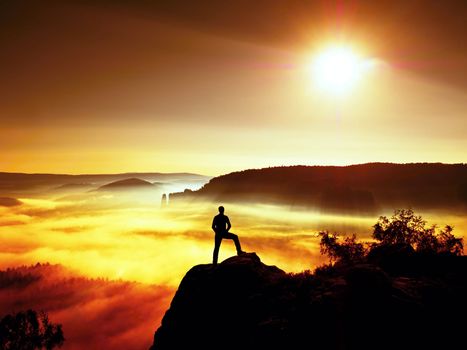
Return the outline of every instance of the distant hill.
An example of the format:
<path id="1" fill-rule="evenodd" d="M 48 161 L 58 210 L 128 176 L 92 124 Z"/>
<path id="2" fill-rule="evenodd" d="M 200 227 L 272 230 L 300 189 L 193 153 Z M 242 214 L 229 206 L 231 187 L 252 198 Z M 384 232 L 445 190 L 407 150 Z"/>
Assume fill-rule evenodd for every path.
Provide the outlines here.
<path id="1" fill-rule="evenodd" d="M 371 163 L 350 166 L 297 166 L 254 169 L 236 172 L 213 178 L 198 191 L 188 191 L 170 194 L 171 201 L 184 200 L 206 199 L 218 202 L 240 202 L 273 203 L 295 206 L 311 207 L 330 212 L 371 214 L 385 207 L 395 208 L 411 206 L 417 208 L 449 208 L 467 205 L 467 164 L 416 163 L 410 164 Z"/>
<path id="2" fill-rule="evenodd" d="M 61 191 L 76 190 L 80 190 L 90 188 L 94 186 L 93 184 L 89 183 L 68 183 L 66 184 L 65 184 L 55 187 L 54 190 Z"/>
<path id="3" fill-rule="evenodd" d="M 71 190 L 76 191 L 81 184 L 85 190 L 85 184 L 92 184 L 94 188 L 105 185 L 109 183 L 130 178 L 138 178 L 150 182 L 163 182 L 166 184 L 173 184 L 177 185 L 199 187 L 206 183 L 212 177 L 190 173 L 132 173 L 110 174 L 84 174 L 80 175 L 58 174 L 36 174 L 16 173 L 0 172 L 0 194 L 7 196 L 14 196 L 24 193 L 43 193 L 52 190 Z"/>
<path id="4" fill-rule="evenodd" d="M 114 180 L 114 181 L 133 177 L 145 179 L 147 181 L 159 181 L 168 180 L 172 181 L 189 180 L 208 180 L 212 177 L 203 175 L 190 173 L 130 173 L 108 174 L 81 174 L 77 175 L 63 174 L 56 174 L 36 173 L 32 174 L 24 173 L 18 173 L 0 172 L 0 184 L 5 183 L 41 183 L 58 182 L 63 184 L 70 183 L 90 183 L 110 181 Z"/>
<path id="5" fill-rule="evenodd" d="M 99 191 L 126 190 L 137 189 L 155 189 L 159 186 L 144 180 L 136 178 L 130 178 L 121 180 L 110 183 L 102 186 L 97 189 Z"/>

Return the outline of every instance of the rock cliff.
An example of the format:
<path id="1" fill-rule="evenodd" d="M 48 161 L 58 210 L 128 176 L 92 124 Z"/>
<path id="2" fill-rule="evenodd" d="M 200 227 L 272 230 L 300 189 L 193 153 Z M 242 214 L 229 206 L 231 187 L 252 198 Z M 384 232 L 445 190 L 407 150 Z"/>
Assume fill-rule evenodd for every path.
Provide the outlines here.
<path id="1" fill-rule="evenodd" d="M 463 322 L 455 316 L 465 314 L 466 309 L 467 276 L 466 261 L 464 257 L 457 257 L 441 264 L 441 268 L 432 273 L 414 268 L 394 274 L 375 264 L 368 263 L 320 269 L 315 273 L 288 274 L 276 267 L 264 265 L 254 252 L 241 256 L 229 258 L 218 265 L 199 265 L 192 268 L 183 279 L 164 318 L 160 327 L 156 332 L 151 350 L 184 349 L 334 349 L 405 349 L 457 348 L 462 344 Z"/>

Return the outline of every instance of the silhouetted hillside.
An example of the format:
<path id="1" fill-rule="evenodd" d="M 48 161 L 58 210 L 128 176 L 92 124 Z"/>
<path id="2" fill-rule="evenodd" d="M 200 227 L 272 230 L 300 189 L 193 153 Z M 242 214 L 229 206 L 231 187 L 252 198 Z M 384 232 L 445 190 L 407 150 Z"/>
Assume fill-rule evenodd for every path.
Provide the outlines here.
<path id="1" fill-rule="evenodd" d="M 55 188 L 58 190 L 64 189 L 65 190 L 69 189 L 82 188 L 91 187 L 94 185 L 91 183 L 66 183 Z"/>
<path id="2" fill-rule="evenodd" d="M 405 261 L 409 270 L 391 275 L 380 266 L 366 263 L 323 269 L 314 274 L 305 273 L 290 275 L 275 267 L 264 265 L 255 253 L 230 258 L 216 266 L 210 265 L 199 265 L 192 268 L 183 279 L 159 328 L 155 333 L 152 350 L 183 349 L 266 349 L 270 350 L 297 349 L 442 349 L 462 348 L 464 344 L 463 336 L 464 322 L 458 318 L 467 311 L 465 297 L 467 290 L 467 262 L 464 256 L 434 256 Z"/>
<path id="3" fill-rule="evenodd" d="M 58 192 L 63 191 L 63 192 L 72 191 L 81 191 L 92 188 L 95 186 L 91 183 L 68 183 L 55 187 L 53 190 Z"/>
<path id="4" fill-rule="evenodd" d="M 197 191 L 171 194 L 171 201 L 183 199 L 206 199 L 222 202 L 246 201 L 264 203 L 273 203 L 311 207 L 327 211 L 358 213 L 372 213 L 381 208 L 407 207 L 426 208 L 451 208 L 467 205 L 467 164 L 419 163 L 409 164 L 370 163 L 366 164 L 340 167 L 336 166 L 302 166 L 280 167 L 247 170 L 228 174 L 211 179 L 204 187 Z"/>

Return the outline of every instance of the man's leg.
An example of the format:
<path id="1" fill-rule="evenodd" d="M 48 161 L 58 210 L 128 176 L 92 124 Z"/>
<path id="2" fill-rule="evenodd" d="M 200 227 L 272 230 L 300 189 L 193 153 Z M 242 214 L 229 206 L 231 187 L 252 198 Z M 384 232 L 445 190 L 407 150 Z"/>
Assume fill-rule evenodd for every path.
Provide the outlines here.
<path id="1" fill-rule="evenodd" d="M 215 237 L 215 244 L 213 254 L 213 264 L 216 265 L 218 261 L 218 256 L 219 250 L 221 243 L 222 240 L 222 236 L 216 234 Z"/>
<path id="2" fill-rule="evenodd" d="M 241 247 L 240 242 L 237 235 L 229 232 L 226 234 L 225 234 L 223 238 L 226 238 L 231 239 L 234 241 L 237 252 L 238 256 L 239 255 L 243 252 L 242 251 Z"/>

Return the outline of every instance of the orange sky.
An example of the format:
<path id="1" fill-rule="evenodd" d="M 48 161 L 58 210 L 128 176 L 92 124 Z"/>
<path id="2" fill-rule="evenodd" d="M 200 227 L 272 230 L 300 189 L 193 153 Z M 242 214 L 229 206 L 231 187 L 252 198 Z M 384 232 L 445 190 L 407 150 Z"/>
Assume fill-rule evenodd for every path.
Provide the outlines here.
<path id="1" fill-rule="evenodd" d="M 467 34 L 464 23 L 467 7 L 464 1 L 449 1 L 448 5 L 438 1 L 310 1 L 200 2 L 162 1 L 155 4 L 145 1 L 53 1 L 7 1 L 0 4 L 0 77 L 0 171 L 90 173 L 137 171 L 188 171 L 214 175 L 245 168 L 292 164 L 345 164 L 375 161 L 408 162 L 466 162 L 467 49 L 462 45 Z M 344 97 L 331 96 L 313 88 L 307 67 L 320 48 L 335 42 L 345 42 L 366 57 L 382 62 Z"/>

